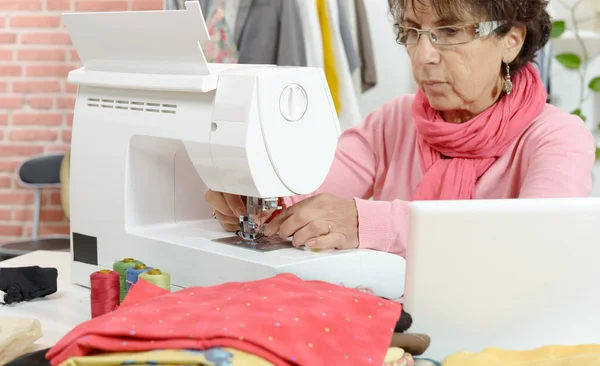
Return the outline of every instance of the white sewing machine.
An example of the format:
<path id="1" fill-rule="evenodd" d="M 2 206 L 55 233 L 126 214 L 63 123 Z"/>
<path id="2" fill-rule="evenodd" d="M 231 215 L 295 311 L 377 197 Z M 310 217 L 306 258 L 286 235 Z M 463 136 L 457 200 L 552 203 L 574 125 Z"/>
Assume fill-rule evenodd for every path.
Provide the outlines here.
<path id="1" fill-rule="evenodd" d="M 73 282 L 88 287 L 91 272 L 112 267 L 113 263 L 128 256 L 170 273 L 173 287 L 204 286 L 233 281 L 257 280 L 287 271 L 305 279 L 316 279 L 353 287 L 367 287 L 380 296 L 395 299 L 403 295 L 405 262 L 400 256 L 369 250 L 354 250 L 316 253 L 293 247 L 287 242 L 273 243 L 260 238 L 260 230 L 253 222 L 254 213 L 275 208 L 274 198 L 314 192 L 324 181 L 334 157 L 340 128 L 324 74 L 320 69 L 293 67 L 209 64 L 200 46 L 210 38 L 198 2 L 192 1 L 181 11 L 162 11 L 64 14 L 64 22 L 84 66 L 69 73 L 69 81 L 79 86 L 74 116 L 70 181 Z M 206 189 L 249 196 L 248 214 L 241 218 L 241 234 L 237 235 L 222 230 L 204 199 Z"/>

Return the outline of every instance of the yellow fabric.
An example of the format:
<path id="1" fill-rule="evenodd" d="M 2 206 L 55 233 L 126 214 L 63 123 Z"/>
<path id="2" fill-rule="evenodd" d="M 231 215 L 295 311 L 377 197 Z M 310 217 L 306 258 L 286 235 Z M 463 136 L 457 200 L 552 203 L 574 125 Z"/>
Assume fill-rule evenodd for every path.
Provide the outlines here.
<path id="1" fill-rule="evenodd" d="M 70 173 L 70 149 L 64 155 L 60 168 L 60 179 L 61 187 L 60 191 L 61 197 L 61 203 L 65 216 L 69 220 L 70 218 L 70 203 L 69 199 L 70 195 L 69 193 L 70 189 L 69 187 Z"/>
<path id="2" fill-rule="evenodd" d="M 337 113 L 339 115 L 341 107 L 339 93 L 339 83 L 337 73 L 331 30 L 328 18 L 326 0 L 316 0 L 318 16 L 321 30 L 324 58 L 324 71 Z"/>
<path id="3" fill-rule="evenodd" d="M 232 366 L 244 365 L 267 366 L 273 366 L 273 364 L 257 356 L 245 352 L 230 348 L 221 348 L 217 347 L 206 350 L 159 350 L 146 352 L 132 353 L 116 353 L 93 356 L 73 357 L 62 363 L 58 366 L 101 366 L 141 365 L 172 366 L 191 365 L 221 366 L 225 365 Z"/>
<path id="4" fill-rule="evenodd" d="M 504 350 L 496 348 L 489 348 L 477 353 L 472 353 L 464 351 L 450 356 L 443 362 L 442 366 L 535 366 L 587 366 L 595 364 L 600 364 L 600 345 L 582 345 L 578 346 L 549 346 L 531 350 L 516 351 Z"/>

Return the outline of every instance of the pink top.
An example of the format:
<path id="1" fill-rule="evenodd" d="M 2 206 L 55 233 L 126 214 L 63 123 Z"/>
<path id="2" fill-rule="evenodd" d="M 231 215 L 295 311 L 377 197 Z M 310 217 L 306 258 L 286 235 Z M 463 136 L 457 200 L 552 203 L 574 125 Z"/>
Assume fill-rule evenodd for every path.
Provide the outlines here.
<path id="1" fill-rule="evenodd" d="M 406 251 L 410 200 L 423 175 L 411 107 L 415 95 L 406 95 L 392 100 L 368 115 L 363 124 L 344 131 L 339 140 L 336 156 L 328 176 L 322 186 L 312 195 L 289 197 L 284 200 L 288 206 L 310 196 L 325 192 L 347 199 L 355 199 L 358 211 L 360 247 L 390 252 L 404 256 Z M 546 105 L 543 111 L 522 133 L 512 146 L 483 175 L 476 184 L 475 199 L 548 198 L 584 197 L 592 193 L 592 170 L 595 159 L 596 144 L 592 135 L 582 120 L 552 105 Z"/>

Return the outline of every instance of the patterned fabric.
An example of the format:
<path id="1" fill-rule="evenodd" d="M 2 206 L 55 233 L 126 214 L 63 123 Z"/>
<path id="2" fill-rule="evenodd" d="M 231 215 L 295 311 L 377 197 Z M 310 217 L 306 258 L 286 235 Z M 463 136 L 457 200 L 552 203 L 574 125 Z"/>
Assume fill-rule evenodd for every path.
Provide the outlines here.
<path id="1" fill-rule="evenodd" d="M 209 35 L 211 39 L 203 44 L 203 50 L 209 63 L 238 63 L 239 54 L 233 37 L 233 33 L 228 25 L 225 10 L 227 0 L 215 1 L 211 8 L 208 17 L 207 26 Z"/>
<path id="2" fill-rule="evenodd" d="M 136 353 L 118 353 L 94 356 L 73 357 L 59 365 L 62 366 L 126 366 L 124 365 L 165 366 L 170 365 L 177 366 L 181 365 L 200 366 L 236 366 L 241 365 L 272 366 L 273 364 L 258 357 L 251 354 L 234 349 L 217 347 L 204 350 L 160 350 Z"/>
<path id="3" fill-rule="evenodd" d="M 290 274 L 282 274 L 264 280 L 242 283 L 235 282 L 209 287 L 193 287 L 151 298 L 146 297 L 147 289 L 157 287 L 141 279 L 131 290 L 123 304 L 115 311 L 82 323 L 60 340 L 47 355 L 53 366 L 59 365 L 70 357 L 84 356 L 96 351 L 113 352 L 137 352 L 160 349 L 206 349 L 214 347 L 230 347 L 253 354 L 277 365 L 342 365 L 382 365 L 401 309 L 401 304 L 355 290 L 319 281 L 304 281 Z"/>

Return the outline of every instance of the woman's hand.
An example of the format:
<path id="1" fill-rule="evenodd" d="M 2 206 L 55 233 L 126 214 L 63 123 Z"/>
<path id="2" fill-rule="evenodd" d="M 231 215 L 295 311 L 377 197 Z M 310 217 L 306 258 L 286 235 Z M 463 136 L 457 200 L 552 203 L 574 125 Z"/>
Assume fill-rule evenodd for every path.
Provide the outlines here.
<path id="1" fill-rule="evenodd" d="M 233 232 L 239 229 L 239 216 L 246 214 L 246 206 L 243 197 L 235 195 L 208 190 L 205 194 L 206 201 L 213 207 L 214 211 L 215 217 L 223 228 L 227 231 Z"/>
<path id="2" fill-rule="evenodd" d="M 333 248 L 340 249 L 350 249 L 357 248 L 359 244 L 358 235 L 358 213 L 354 200 L 345 200 L 330 194 L 320 194 L 299 202 L 285 209 L 268 224 L 265 230 L 267 236 L 279 235 L 282 239 L 293 236 L 292 242 L 294 246 L 306 245 L 307 247 L 325 249 Z"/>

